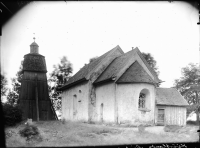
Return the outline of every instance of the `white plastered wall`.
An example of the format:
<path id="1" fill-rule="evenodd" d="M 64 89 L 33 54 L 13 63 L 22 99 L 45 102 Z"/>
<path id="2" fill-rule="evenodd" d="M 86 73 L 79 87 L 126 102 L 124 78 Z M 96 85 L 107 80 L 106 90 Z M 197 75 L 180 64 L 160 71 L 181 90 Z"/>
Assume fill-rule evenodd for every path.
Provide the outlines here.
<path id="1" fill-rule="evenodd" d="M 136 124 L 144 123 L 148 123 L 152 124 L 154 123 L 154 119 L 155 101 L 155 89 L 154 85 L 143 83 L 138 83 L 133 84 L 118 84 L 116 88 L 116 93 L 118 105 L 118 123 L 128 123 L 138 125 Z M 150 93 L 148 106 L 149 112 L 143 112 L 138 109 L 139 94 L 143 89 L 147 89 Z"/>
<path id="2" fill-rule="evenodd" d="M 83 83 L 68 89 L 62 92 L 62 119 L 70 120 L 75 121 L 77 120 L 82 121 L 88 121 L 88 96 L 89 90 L 88 83 Z M 76 109 L 76 113 L 75 111 Z"/>
<path id="3" fill-rule="evenodd" d="M 115 107 L 114 109 L 115 101 L 115 83 L 106 83 L 108 84 L 101 85 L 96 87 L 96 105 L 97 117 L 97 121 L 100 122 L 101 122 L 101 105 L 103 102 L 103 122 L 115 122 Z"/>

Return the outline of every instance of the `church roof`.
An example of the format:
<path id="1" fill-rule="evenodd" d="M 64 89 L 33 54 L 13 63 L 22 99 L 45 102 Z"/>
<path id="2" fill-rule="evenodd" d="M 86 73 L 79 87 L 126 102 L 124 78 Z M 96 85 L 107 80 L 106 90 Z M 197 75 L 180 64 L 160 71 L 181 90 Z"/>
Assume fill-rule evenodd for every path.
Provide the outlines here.
<path id="1" fill-rule="evenodd" d="M 119 52 L 122 54 L 123 54 L 123 52 L 119 46 L 116 46 L 116 47 L 107 52 L 101 56 L 97 58 L 97 59 L 92 62 L 88 64 L 85 64 L 74 76 L 70 78 L 68 82 L 61 88 L 59 89 L 63 89 L 69 85 L 73 85 L 71 84 L 84 80 L 88 80 L 88 79 L 97 66 L 105 60 L 105 58 L 109 56 L 114 54 L 114 53 L 118 51 Z"/>
<path id="2" fill-rule="evenodd" d="M 67 88 L 72 86 L 72 85 L 89 79 L 96 84 L 100 82 L 106 81 L 109 80 L 115 80 L 115 82 L 123 82 L 121 81 L 128 82 L 136 82 L 155 83 L 159 83 L 160 81 L 157 77 L 155 73 L 152 69 L 148 64 L 140 52 L 138 48 L 136 48 L 126 53 L 123 52 L 119 46 L 116 46 L 116 47 L 109 51 L 104 54 L 92 62 L 88 64 L 87 64 L 83 67 L 72 77 L 69 80 L 64 86 L 59 89 L 63 90 Z M 138 62 L 136 62 L 137 58 L 139 58 L 143 65 L 146 69 L 151 75 L 151 76 L 146 72 Z M 134 78 L 130 77 L 134 75 Z M 130 74 L 132 75 L 127 75 Z"/>
<path id="3" fill-rule="evenodd" d="M 95 82 L 96 83 L 107 80 L 108 79 L 116 77 L 117 73 L 121 70 L 132 55 L 132 52 L 130 51 L 122 55 L 115 59 L 114 60 L 107 68 L 100 76 Z"/>
<path id="4" fill-rule="evenodd" d="M 159 83 L 161 80 L 158 79 L 155 73 L 143 57 L 140 52 L 138 48 L 136 46 L 136 48 L 116 58 L 107 68 L 100 76 L 95 82 L 95 83 L 99 83 L 107 80 L 115 78 L 118 79 L 116 82 L 138 82 L 155 83 Z M 137 62 L 136 53 L 142 61 L 153 76 L 154 78 L 154 80 L 151 78 L 138 62 L 134 63 L 136 60 Z M 130 76 L 134 76 L 134 78 L 132 77 Z"/>
<path id="5" fill-rule="evenodd" d="M 165 105 L 180 106 L 187 106 L 188 104 L 187 102 L 175 88 L 156 88 L 156 104 L 159 105 Z"/>
<path id="6" fill-rule="evenodd" d="M 117 82 L 120 83 L 138 83 L 140 82 L 145 83 L 149 83 L 153 84 L 156 83 L 143 68 L 138 62 L 139 61 L 135 61 L 130 67 L 131 68 L 128 68 L 124 74 L 119 78 Z"/>

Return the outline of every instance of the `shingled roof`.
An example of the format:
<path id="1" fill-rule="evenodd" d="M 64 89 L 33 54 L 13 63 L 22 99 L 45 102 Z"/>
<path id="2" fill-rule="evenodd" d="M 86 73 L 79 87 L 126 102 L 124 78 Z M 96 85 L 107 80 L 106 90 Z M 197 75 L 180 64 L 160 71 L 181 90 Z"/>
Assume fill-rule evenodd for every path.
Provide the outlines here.
<path id="1" fill-rule="evenodd" d="M 135 61 L 130 67 L 131 68 L 128 68 L 124 74 L 119 78 L 117 82 L 120 83 L 137 83 L 141 82 L 146 83 L 154 84 L 155 82 L 143 68 L 138 62 L 139 61 Z"/>
<path id="2" fill-rule="evenodd" d="M 115 53 L 116 51 L 121 52 L 122 55 L 123 53 L 123 52 L 119 46 L 118 44 L 117 46 L 104 54 L 92 62 L 83 66 L 75 75 L 68 80 L 68 82 L 62 87 L 58 89 L 62 90 L 64 89 L 68 86 L 70 86 L 78 82 L 84 81 L 89 79 L 88 78 L 99 64 L 103 62 L 101 61 L 104 61 L 107 56 L 111 56 L 110 55 Z"/>
<path id="3" fill-rule="evenodd" d="M 163 82 L 163 81 L 159 79 L 156 73 L 153 69 L 153 68 L 149 66 L 149 65 L 142 54 L 137 47 L 135 49 L 137 53 L 140 57 L 146 66 L 153 75 L 155 79 L 156 83 L 158 83 Z"/>
<path id="4" fill-rule="evenodd" d="M 133 78 L 131 78 L 129 74 L 129 76 L 127 75 L 123 77 L 123 80 L 124 82 L 130 80 L 130 82 L 141 82 L 154 83 L 158 83 L 162 81 L 158 79 L 158 78 L 154 71 L 148 64 L 142 55 L 137 47 L 136 48 L 116 58 L 106 69 L 95 82 L 95 83 L 99 83 L 107 80 L 111 80 L 116 77 L 121 78 L 121 80 L 117 80 L 117 82 L 122 82 L 122 75 L 131 67 L 127 67 L 128 68 L 124 71 L 120 71 L 127 65 L 127 63 L 131 64 L 130 66 L 135 62 L 136 58 L 134 58 L 136 53 L 142 61 L 153 76 L 154 78 L 154 80 L 148 75 L 142 67 L 136 64 L 134 64 L 134 68 L 131 66 L 132 70 L 134 69 L 134 74 L 129 72 L 131 71 L 129 69 L 128 73 L 137 77 Z M 138 73 L 139 71 L 143 73 L 140 74 Z M 146 76 L 144 78 L 140 77 L 142 76 Z M 122 72 L 121 74 L 120 76 L 120 72 Z M 129 62 L 132 61 L 131 63 Z M 141 70 L 142 69 L 144 70 Z"/>
<path id="5" fill-rule="evenodd" d="M 134 54 L 130 51 L 120 56 L 114 60 L 113 61 L 106 69 L 101 75 L 95 82 L 95 83 L 99 83 L 99 82 L 103 81 L 116 77 L 117 74 L 127 62 L 131 56 L 134 56 L 131 54 Z"/>
<path id="6" fill-rule="evenodd" d="M 187 102 L 175 88 L 156 88 L 156 104 L 159 105 L 165 105 L 180 106 L 187 106 L 188 104 Z"/>

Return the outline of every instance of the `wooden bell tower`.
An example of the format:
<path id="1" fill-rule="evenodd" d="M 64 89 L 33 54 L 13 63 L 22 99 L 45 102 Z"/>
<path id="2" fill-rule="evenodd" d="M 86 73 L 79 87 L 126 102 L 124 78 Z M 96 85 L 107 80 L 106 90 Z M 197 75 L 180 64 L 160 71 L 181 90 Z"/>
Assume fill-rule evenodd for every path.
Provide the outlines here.
<path id="1" fill-rule="evenodd" d="M 21 89 L 19 97 L 19 103 L 23 112 L 23 118 L 25 121 L 28 117 L 30 120 L 30 117 L 33 121 L 46 120 L 56 120 L 58 119 L 49 96 L 48 91 L 47 79 L 46 74 L 47 72 L 45 58 L 44 56 L 40 55 L 38 50 L 39 48 L 38 44 L 35 42 L 35 38 L 34 37 L 34 41 L 30 46 L 30 53 L 25 55 L 24 54 L 23 71 L 23 75 L 21 85 Z"/>

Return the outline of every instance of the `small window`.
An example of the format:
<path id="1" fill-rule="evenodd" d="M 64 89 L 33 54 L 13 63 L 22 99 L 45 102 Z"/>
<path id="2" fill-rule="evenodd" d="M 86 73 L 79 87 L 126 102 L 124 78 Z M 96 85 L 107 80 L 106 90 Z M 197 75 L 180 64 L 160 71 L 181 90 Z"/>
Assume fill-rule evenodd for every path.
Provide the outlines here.
<path id="1" fill-rule="evenodd" d="M 76 94 L 73 95 L 76 99 L 77 95 Z"/>
<path id="2" fill-rule="evenodd" d="M 138 101 L 139 104 L 138 104 L 139 108 L 145 108 L 145 96 L 147 96 L 143 93 L 140 93 L 139 99 L 139 103 Z"/>
<path id="3" fill-rule="evenodd" d="M 79 93 L 81 93 L 81 90 L 79 90 Z"/>

